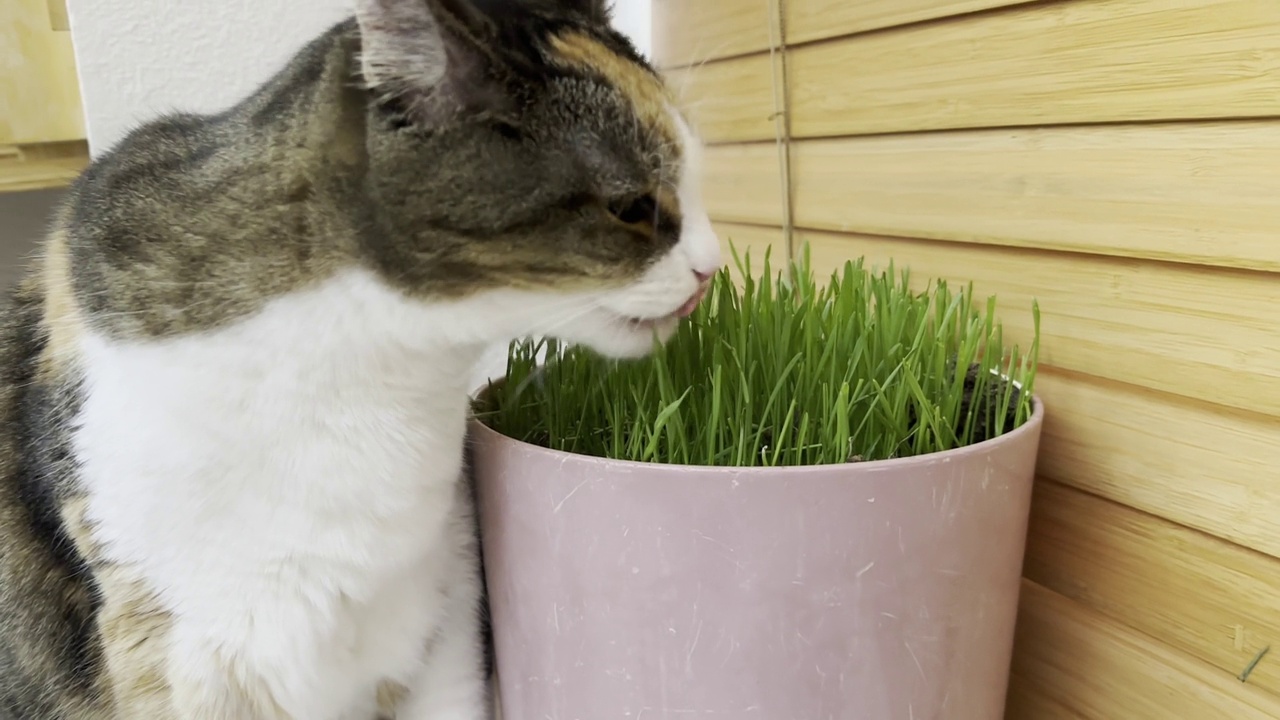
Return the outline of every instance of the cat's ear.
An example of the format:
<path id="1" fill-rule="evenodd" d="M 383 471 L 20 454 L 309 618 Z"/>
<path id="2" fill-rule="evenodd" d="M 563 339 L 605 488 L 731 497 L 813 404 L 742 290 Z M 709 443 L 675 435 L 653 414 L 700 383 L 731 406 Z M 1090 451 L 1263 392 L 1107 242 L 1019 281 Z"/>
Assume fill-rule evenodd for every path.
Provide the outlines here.
<path id="1" fill-rule="evenodd" d="M 393 100 L 418 120 L 437 122 L 459 113 L 502 113 L 508 98 L 500 80 L 498 56 L 485 46 L 485 38 L 490 36 L 488 19 L 467 0 L 356 0 L 356 14 L 361 36 L 360 62 L 365 84 L 383 100 Z"/>

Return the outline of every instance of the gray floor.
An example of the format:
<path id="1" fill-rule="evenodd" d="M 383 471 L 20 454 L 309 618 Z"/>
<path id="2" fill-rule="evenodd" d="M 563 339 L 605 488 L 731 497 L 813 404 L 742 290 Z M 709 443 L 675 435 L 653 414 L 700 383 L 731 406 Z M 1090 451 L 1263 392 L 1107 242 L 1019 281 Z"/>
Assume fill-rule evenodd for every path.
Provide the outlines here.
<path id="1" fill-rule="evenodd" d="M 43 236 L 52 208 L 62 195 L 62 191 L 36 191 L 15 193 L 0 193 L 0 288 L 7 288 L 21 277 L 39 240 Z"/>

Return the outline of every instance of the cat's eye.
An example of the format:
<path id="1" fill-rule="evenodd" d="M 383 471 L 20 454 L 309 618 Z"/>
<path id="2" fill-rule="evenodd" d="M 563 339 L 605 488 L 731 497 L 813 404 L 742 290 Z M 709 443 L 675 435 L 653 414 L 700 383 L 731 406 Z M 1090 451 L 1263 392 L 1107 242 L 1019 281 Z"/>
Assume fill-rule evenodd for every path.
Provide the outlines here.
<path id="1" fill-rule="evenodd" d="M 621 222 L 630 225 L 656 222 L 657 202 L 650 193 L 636 197 L 630 197 L 618 199 L 609 203 L 608 208 L 610 213 Z"/>
<path id="2" fill-rule="evenodd" d="M 414 128 L 414 124 L 411 119 L 408 109 L 398 97 L 389 97 L 378 101 L 377 108 L 388 129 L 398 131 Z"/>

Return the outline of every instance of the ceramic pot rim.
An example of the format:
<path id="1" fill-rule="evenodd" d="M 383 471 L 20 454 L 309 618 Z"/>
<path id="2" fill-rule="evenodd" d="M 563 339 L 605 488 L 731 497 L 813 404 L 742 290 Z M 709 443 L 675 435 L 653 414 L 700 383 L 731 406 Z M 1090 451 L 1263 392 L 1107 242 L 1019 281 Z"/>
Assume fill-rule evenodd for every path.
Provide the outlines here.
<path id="1" fill-rule="evenodd" d="M 1002 446 L 1032 440 L 1027 436 L 1038 437 L 1046 410 L 1039 395 L 1033 395 L 1033 413 L 1021 426 L 994 438 L 966 446 L 909 457 L 857 462 L 791 466 L 714 466 L 623 460 L 569 452 L 545 447 L 506 436 L 474 417 L 468 418 L 473 436 L 483 436 L 489 441 L 519 448 L 525 453 L 534 452 L 560 459 L 564 462 L 588 462 L 607 465 L 621 469 L 644 469 L 650 472 L 660 469 L 683 474 L 722 475 L 729 473 L 740 475 L 827 475 L 836 468 L 866 472 L 880 472 L 950 461 L 958 457 L 996 453 Z M 480 392 L 490 387 L 486 385 Z"/>

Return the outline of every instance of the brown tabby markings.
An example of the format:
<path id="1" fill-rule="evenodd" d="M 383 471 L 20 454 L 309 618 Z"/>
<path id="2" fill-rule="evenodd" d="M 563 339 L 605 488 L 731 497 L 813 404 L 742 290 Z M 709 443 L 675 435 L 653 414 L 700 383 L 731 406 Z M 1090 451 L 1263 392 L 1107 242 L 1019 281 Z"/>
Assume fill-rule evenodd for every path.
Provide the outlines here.
<path id="1" fill-rule="evenodd" d="M 614 88 L 625 96 L 633 108 L 645 131 L 667 148 L 669 157 L 678 157 L 681 144 L 680 133 L 673 115 L 675 103 L 667 88 L 659 78 L 644 68 L 621 57 L 598 41 L 580 32 L 570 32 L 551 37 L 551 46 L 557 54 L 553 59 L 567 68 L 580 72 L 600 75 Z M 663 215 L 675 218 L 680 217 L 680 204 L 672 187 L 654 188 L 654 196 Z M 672 168 L 671 177 L 679 176 Z"/>
<path id="2" fill-rule="evenodd" d="M 661 80 L 641 62 L 589 33 L 582 14 L 570 18 L 575 29 L 536 39 L 534 51 L 550 79 L 520 130 L 538 142 L 507 141 L 464 124 L 447 128 L 434 140 L 397 129 L 354 81 L 361 43 L 355 21 L 346 21 L 314 41 L 260 90 L 218 118 L 176 115 L 142 127 L 83 175 L 56 218 L 36 274 L 0 311 L 0 716 L 73 720 L 170 720 L 186 698 L 216 696 L 226 703 L 199 720 L 284 717 L 271 696 L 234 658 L 225 658 L 225 687 L 208 688 L 170 676 L 166 654 L 174 620 L 132 565 L 112 563 L 94 537 L 72 439 L 82 391 L 82 346 L 90 333 L 122 341 L 166 338 L 223 327 L 262 308 L 270 300 L 353 267 L 379 273 L 382 280 L 420 298 L 459 297 L 492 287 L 597 287 L 637 276 L 679 236 L 681 208 L 674 189 L 681 162 L 681 129 Z M 666 224 L 620 228 L 605 206 L 650 192 Z M 573 160 L 571 139 L 597 137 L 604 151 L 588 171 Z M 377 689 L 378 710 L 389 719 L 408 690 L 388 682 Z M 561 209 L 559 195 L 593 193 L 586 209 Z M 565 152 L 538 151 L 547 140 L 564 142 Z M 531 156 L 542 164 L 540 174 L 523 173 Z"/>
<path id="3" fill-rule="evenodd" d="M 679 136 L 671 111 L 673 99 L 659 78 L 642 67 L 621 57 L 597 40 L 579 32 L 567 32 L 551 38 L 551 46 L 558 55 L 554 59 L 569 69 L 581 72 L 601 75 L 607 83 L 622 93 L 630 102 L 640 120 L 667 143 L 673 146 L 679 145 Z"/>
<path id="4" fill-rule="evenodd" d="M 77 495 L 64 502 L 60 513 L 64 528 L 79 553 L 93 569 L 102 603 L 98 615 L 98 630 L 110 687 L 104 690 L 116 712 L 128 717 L 162 718 L 171 714 L 167 683 L 163 671 L 165 660 L 164 641 L 171 619 L 160 607 L 153 593 L 149 592 L 140 578 L 133 577 L 128 569 L 103 560 L 100 545 L 94 540 L 91 526 L 87 518 L 88 502 L 85 496 Z M 38 364 L 42 382 L 55 383 L 64 382 L 74 363 L 78 341 L 85 329 L 84 319 L 71 286 L 70 263 L 64 230 L 57 230 L 48 237 L 38 276 L 45 299 L 42 321 L 47 339 Z"/>
<path id="5" fill-rule="evenodd" d="M 40 359 L 40 374 L 44 380 L 52 380 L 61 375 L 74 354 L 84 327 L 84 319 L 71 284 L 70 258 L 68 253 L 65 230 L 57 230 L 48 237 L 39 271 L 39 279 L 45 300 L 42 322 L 47 330 L 47 340 Z"/>
<path id="6" fill-rule="evenodd" d="M 165 655 L 165 638 L 171 623 L 170 615 L 161 609 L 155 596 L 128 568 L 103 561 L 99 545 L 92 537 L 91 526 L 87 518 L 87 499 L 82 495 L 65 502 L 61 513 L 65 528 L 82 556 L 92 566 L 102 599 L 98 620 L 104 662 L 110 682 L 109 694 L 115 711 L 123 717 L 166 718 L 172 714 L 167 681 L 164 675 Z"/>

